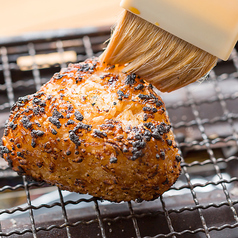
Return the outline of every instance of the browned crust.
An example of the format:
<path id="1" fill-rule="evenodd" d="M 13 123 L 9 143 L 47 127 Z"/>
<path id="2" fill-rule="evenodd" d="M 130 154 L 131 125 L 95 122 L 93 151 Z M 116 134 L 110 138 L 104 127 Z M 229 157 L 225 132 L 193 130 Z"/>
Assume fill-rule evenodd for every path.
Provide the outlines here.
<path id="1" fill-rule="evenodd" d="M 2 154 L 12 168 L 19 173 L 27 175 L 39 181 L 44 181 L 70 191 L 82 193 L 88 193 L 94 196 L 116 202 L 133 200 L 137 199 L 150 200 L 154 199 L 170 188 L 180 174 L 180 159 L 162 99 L 154 92 L 152 86 L 133 74 L 128 75 L 121 73 L 122 66 L 108 66 L 93 59 L 82 63 L 71 65 L 57 74 L 35 94 L 20 98 L 12 108 L 2 141 Z"/>

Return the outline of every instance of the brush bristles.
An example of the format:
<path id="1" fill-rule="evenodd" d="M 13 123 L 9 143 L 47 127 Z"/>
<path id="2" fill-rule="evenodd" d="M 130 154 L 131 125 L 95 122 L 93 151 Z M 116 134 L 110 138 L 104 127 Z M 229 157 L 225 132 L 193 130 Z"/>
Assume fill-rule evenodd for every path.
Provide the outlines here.
<path id="1" fill-rule="evenodd" d="M 205 76 L 217 63 L 217 57 L 214 56 L 194 46 L 154 25 L 127 11 L 124 11 L 113 33 L 110 41 L 106 49 L 100 57 L 102 61 L 111 64 L 126 64 L 123 72 L 130 73 L 135 73 L 150 82 L 160 90 L 164 92 L 169 92 L 187 85 Z"/>

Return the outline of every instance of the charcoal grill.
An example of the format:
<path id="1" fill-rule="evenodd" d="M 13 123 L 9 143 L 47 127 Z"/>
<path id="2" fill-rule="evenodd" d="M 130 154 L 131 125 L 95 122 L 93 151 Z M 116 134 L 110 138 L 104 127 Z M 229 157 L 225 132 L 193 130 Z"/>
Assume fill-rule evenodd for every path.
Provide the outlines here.
<path id="1" fill-rule="evenodd" d="M 24 177 L 19 176 L 8 167 L 4 160 L 0 158 L 0 237 L 100 237 L 125 238 L 134 237 L 138 238 L 177 237 L 212 237 L 221 238 L 228 237 L 233 238 L 238 237 L 238 108 L 238 55 L 236 46 L 227 62 L 220 62 L 210 74 L 209 78 L 201 83 L 196 83 L 169 94 L 160 94 L 164 99 L 182 157 L 182 173 L 178 180 L 170 190 L 163 194 L 160 198 L 150 202 L 141 201 L 115 204 L 85 195 L 67 192 L 46 184 L 29 181 Z M 30 34 L 19 37 L 4 38 L 0 40 L 0 137 L 3 133 L 4 123 L 8 116 L 10 107 L 18 97 L 35 92 L 44 83 L 50 79 L 52 75 L 70 62 L 82 61 L 89 57 L 99 55 L 103 47 L 103 42 L 109 38 L 110 32 L 109 26 L 99 28 L 87 28 L 64 30 Z"/>

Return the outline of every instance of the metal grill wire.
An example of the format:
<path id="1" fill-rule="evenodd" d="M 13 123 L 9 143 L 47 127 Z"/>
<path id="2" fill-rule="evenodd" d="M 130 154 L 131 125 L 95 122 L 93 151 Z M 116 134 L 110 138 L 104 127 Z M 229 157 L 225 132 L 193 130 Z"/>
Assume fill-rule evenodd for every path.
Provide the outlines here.
<path id="1" fill-rule="evenodd" d="M 238 51 L 234 49 L 229 60 L 233 65 L 233 72 L 225 72 L 218 76 L 215 69 L 210 74 L 210 84 L 215 91 L 214 95 L 202 98 L 198 102 L 194 96 L 194 86 L 189 86 L 177 93 L 183 94 L 184 100 L 180 100 L 172 94 L 167 95 L 163 95 L 169 114 L 175 110 L 182 109 L 190 110 L 192 120 L 174 120 L 172 115 L 171 120 L 177 140 L 181 155 L 185 158 L 184 151 L 194 149 L 198 151 L 202 148 L 208 156 L 207 160 L 199 161 L 195 160 L 188 162 L 182 159 L 182 175 L 184 179 L 183 183 L 176 184 L 171 188 L 169 192 L 180 192 L 180 201 L 183 197 L 180 191 L 189 190 L 193 204 L 182 206 L 179 209 L 176 204 L 170 204 L 169 196 L 163 195 L 155 203 L 156 209 L 152 211 L 145 210 L 140 210 L 140 203 L 127 202 L 127 215 L 119 214 L 113 217 L 102 215 L 102 211 L 104 208 L 103 202 L 95 198 L 81 198 L 74 200 L 64 201 L 64 197 L 61 190 L 58 189 L 59 202 L 51 204 L 42 204 L 38 206 L 33 206 L 30 194 L 32 188 L 44 186 L 45 185 L 33 182 L 28 182 L 24 175 L 22 178 L 22 183 L 12 186 L 7 184 L 0 188 L 0 194 L 9 191 L 15 191 L 19 189 L 24 189 L 27 201 L 27 205 L 0 210 L 0 219 L 2 214 L 13 214 L 16 212 L 28 212 L 31 224 L 30 227 L 19 229 L 16 227 L 7 232 L 0 230 L 0 237 L 18 236 L 22 236 L 30 234 L 34 237 L 39 237 L 40 231 L 65 230 L 65 237 L 73 237 L 71 233 L 72 228 L 83 225 L 88 226 L 94 223 L 98 224 L 100 233 L 95 236 L 108 237 L 112 237 L 112 231 L 108 228 L 107 224 L 123 221 L 131 221 L 134 237 L 140 238 L 143 237 L 191 237 L 198 237 L 214 237 L 212 231 L 220 231 L 236 229 L 238 225 L 237 208 L 238 198 L 232 195 L 228 188 L 232 184 L 238 181 L 237 177 L 224 178 L 220 164 L 237 161 L 237 155 L 232 155 L 225 157 L 217 158 L 214 152 L 214 148 L 221 144 L 226 146 L 230 143 L 238 149 L 238 135 L 236 121 L 238 114 L 231 112 L 227 102 L 232 101 L 238 98 L 236 91 L 226 94 L 219 84 L 229 79 L 237 81 L 238 77 Z M 36 62 L 35 58 L 37 54 L 36 45 L 41 43 L 28 41 L 22 47 L 27 47 L 27 54 L 32 57 L 32 64 L 29 70 L 32 74 L 32 78 L 22 79 L 15 82 L 12 78 L 12 72 L 19 71 L 19 67 L 14 61 L 10 61 L 8 51 L 11 51 L 14 46 L 8 46 L 2 45 L 0 48 L 0 71 L 3 75 L 4 81 L 0 85 L 0 89 L 2 96 L 0 103 L 0 113 L 8 110 L 17 98 L 14 92 L 22 86 L 27 88 L 33 86 L 35 90 L 39 90 L 40 87 L 47 79 L 41 75 L 41 68 Z M 38 226 L 34 212 L 42 208 L 50 209 L 57 206 L 61 207 L 61 214 L 63 218 L 63 223 L 46 226 Z M 71 222 L 68 215 L 67 205 L 86 203 L 94 202 L 95 217 L 89 220 L 79 219 L 75 222 Z M 149 235 L 142 231 L 142 220 L 151 217 L 155 217 L 161 215 L 167 224 L 167 230 L 160 233 Z M 225 222 L 219 225 L 209 225 L 207 221 L 206 210 L 213 208 L 218 210 L 224 207 L 228 207 L 233 219 L 228 223 Z M 83 54 L 77 54 L 77 59 L 83 60 L 99 53 L 93 50 L 95 41 L 94 37 L 98 36 L 94 34 L 83 34 L 71 39 L 80 41 L 84 49 Z M 191 212 L 195 213 L 199 216 L 200 224 L 197 228 L 191 229 L 185 225 L 186 229 L 178 230 L 174 217 L 185 212 Z M 219 186 L 225 197 L 225 201 L 214 202 L 211 200 L 207 203 L 200 202 L 198 188 L 204 189 L 210 186 Z M 215 181 L 210 181 L 194 183 L 191 178 L 195 176 L 189 170 L 198 166 L 202 170 L 206 165 L 212 166 L 215 175 L 218 179 Z M 232 132 L 224 137 L 220 136 L 211 139 L 206 130 L 206 126 L 212 126 L 213 124 L 227 122 L 231 131 Z M 211 104 L 215 102 L 220 104 L 222 115 L 211 118 L 209 117 L 202 119 L 200 106 L 204 104 Z M 187 140 L 181 140 L 180 130 L 188 131 L 192 128 L 196 128 L 200 135 L 200 139 Z M 65 41 L 60 38 L 50 42 L 56 46 L 54 50 L 59 53 L 59 57 L 63 57 Z M 0 168 L 1 173 L 7 172 L 11 173 L 8 168 Z M 60 66 L 61 68 L 66 67 L 67 63 L 62 60 Z M 171 103 L 170 97 L 175 97 L 175 102 Z M 121 205 L 110 204 L 105 205 L 114 207 Z M 3 125 L 0 125 L 0 129 L 3 129 Z"/>

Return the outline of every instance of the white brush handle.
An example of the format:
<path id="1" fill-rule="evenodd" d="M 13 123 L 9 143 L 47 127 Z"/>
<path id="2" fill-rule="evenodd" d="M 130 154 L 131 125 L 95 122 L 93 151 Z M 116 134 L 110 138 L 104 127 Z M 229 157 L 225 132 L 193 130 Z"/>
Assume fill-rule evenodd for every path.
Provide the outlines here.
<path id="1" fill-rule="evenodd" d="M 238 0 L 121 0 L 121 6 L 125 9 L 158 26 L 172 34 L 217 57 L 223 60 L 227 60 L 238 39 Z"/>

